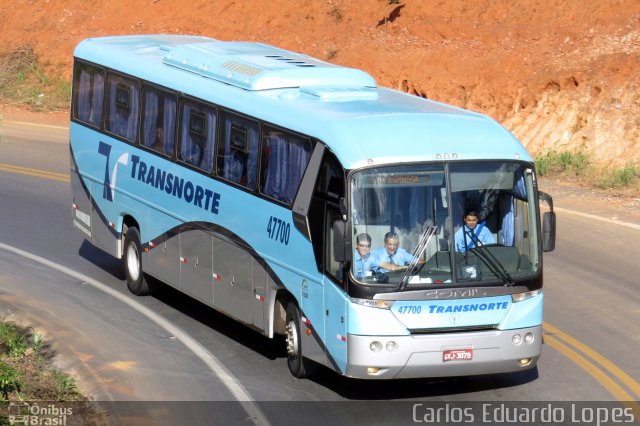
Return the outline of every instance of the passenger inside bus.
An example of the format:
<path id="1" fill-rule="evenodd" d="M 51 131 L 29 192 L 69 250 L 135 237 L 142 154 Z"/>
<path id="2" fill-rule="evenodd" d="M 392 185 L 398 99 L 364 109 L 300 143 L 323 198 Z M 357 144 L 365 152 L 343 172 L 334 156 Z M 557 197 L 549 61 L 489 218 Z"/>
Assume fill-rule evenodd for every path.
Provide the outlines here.
<path id="1" fill-rule="evenodd" d="M 160 152 L 164 152 L 164 130 L 161 126 L 156 129 L 156 137 L 154 142 L 153 149 Z"/>
<path id="2" fill-rule="evenodd" d="M 464 214 L 463 219 L 464 225 L 454 234 L 456 252 L 464 253 L 468 250 L 473 248 L 480 244 L 495 244 L 496 241 L 491 232 L 486 226 L 485 222 L 480 222 L 478 212 L 475 210 L 467 210 Z"/>

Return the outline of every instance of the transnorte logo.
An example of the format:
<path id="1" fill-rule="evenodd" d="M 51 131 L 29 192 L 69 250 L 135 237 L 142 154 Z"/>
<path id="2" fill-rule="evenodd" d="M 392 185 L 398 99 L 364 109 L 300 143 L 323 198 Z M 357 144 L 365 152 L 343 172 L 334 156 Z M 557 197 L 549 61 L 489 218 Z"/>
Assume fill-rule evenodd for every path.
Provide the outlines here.
<path id="1" fill-rule="evenodd" d="M 174 174 L 148 164 L 136 155 L 131 155 L 131 170 L 130 177 L 186 202 L 215 214 L 219 214 L 220 194 Z M 116 183 L 118 168 L 120 164 L 125 166 L 129 165 L 129 153 L 123 153 L 118 159 L 110 176 L 110 163 L 111 145 L 101 141 L 97 151 L 106 157 L 103 198 L 109 201 L 114 201 Z"/>
<path id="2" fill-rule="evenodd" d="M 510 302 L 501 302 L 495 303 L 490 303 L 459 304 L 446 306 L 428 305 L 429 313 L 434 314 L 446 313 L 465 312 L 486 311 L 503 310 L 508 308 Z"/>

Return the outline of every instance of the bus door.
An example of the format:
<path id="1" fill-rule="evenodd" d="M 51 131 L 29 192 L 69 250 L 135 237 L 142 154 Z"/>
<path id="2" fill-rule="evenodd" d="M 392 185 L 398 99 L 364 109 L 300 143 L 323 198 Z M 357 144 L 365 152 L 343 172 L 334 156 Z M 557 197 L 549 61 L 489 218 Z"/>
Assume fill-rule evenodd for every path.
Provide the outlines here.
<path id="1" fill-rule="evenodd" d="M 333 154 L 327 151 L 319 168 L 308 214 L 310 233 L 318 268 L 324 274 L 325 280 L 323 288 L 324 342 L 327 353 L 328 363 L 341 372 L 345 372 L 347 353 L 346 331 L 347 333 L 346 296 L 342 284 L 344 277 L 343 265 L 335 261 L 331 250 L 333 246 L 332 235 L 332 227 L 334 222 L 341 218 L 340 207 L 340 198 L 344 197 L 344 171 Z"/>
<path id="2" fill-rule="evenodd" d="M 340 264 L 335 262 L 332 250 L 333 246 L 333 238 L 332 226 L 334 221 L 342 219 L 339 211 L 327 206 L 325 217 L 325 274 L 326 280 L 324 288 L 326 345 L 328 359 L 342 374 L 346 371 L 347 353 L 347 312 L 346 295 L 340 283 L 342 283 L 346 272 Z"/>

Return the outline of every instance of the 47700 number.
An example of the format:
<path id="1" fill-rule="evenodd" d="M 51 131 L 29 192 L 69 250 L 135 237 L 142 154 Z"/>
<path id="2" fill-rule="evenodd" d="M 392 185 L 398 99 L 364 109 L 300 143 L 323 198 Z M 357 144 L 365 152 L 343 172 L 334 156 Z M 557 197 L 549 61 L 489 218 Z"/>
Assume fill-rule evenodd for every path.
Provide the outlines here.
<path id="1" fill-rule="evenodd" d="M 398 313 L 403 314 L 420 314 L 421 312 L 421 306 L 419 305 L 405 305 L 407 306 L 402 306 L 398 308 Z"/>
<path id="2" fill-rule="evenodd" d="M 279 242 L 288 246 L 290 234 L 290 223 L 284 221 L 284 220 L 271 216 L 268 222 L 267 229 L 267 233 L 269 238 Z"/>

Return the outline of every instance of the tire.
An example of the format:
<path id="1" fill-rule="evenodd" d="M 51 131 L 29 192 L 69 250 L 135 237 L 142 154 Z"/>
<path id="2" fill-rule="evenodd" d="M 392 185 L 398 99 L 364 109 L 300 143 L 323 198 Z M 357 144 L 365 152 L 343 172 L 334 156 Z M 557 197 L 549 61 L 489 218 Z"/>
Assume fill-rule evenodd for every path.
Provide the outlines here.
<path id="1" fill-rule="evenodd" d="M 133 295 L 142 296 L 150 294 L 152 290 L 142 270 L 142 265 L 141 256 L 142 250 L 138 228 L 129 228 L 125 234 L 124 247 L 124 270 L 128 288 Z"/>
<path id="2" fill-rule="evenodd" d="M 301 342 L 302 333 L 301 326 L 301 317 L 299 309 L 296 303 L 292 301 L 287 304 L 286 313 L 286 338 L 287 358 L 288 366 L 292 374 L 297 378 L 304 378 L 312 376 L 318 369 L 319 365 L 303 356 Z"/>

